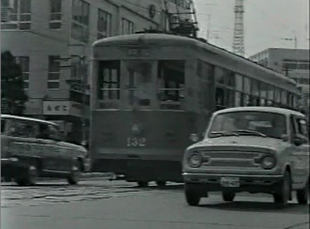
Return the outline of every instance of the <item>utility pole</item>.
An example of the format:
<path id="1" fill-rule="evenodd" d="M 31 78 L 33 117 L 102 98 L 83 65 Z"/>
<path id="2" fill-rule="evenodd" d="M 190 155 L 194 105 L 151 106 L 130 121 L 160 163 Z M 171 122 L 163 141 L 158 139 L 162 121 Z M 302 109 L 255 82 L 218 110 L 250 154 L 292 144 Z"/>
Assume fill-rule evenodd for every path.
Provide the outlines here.
<path id="1" fill-rule="evenodd" d="M 88 140 L 86 131 L 87 127 L 86 123 L 87 117 L 87 109 L 86 109 L 88 104 L 87 101 L 87 92 L 89 88 L 87 75 L 88 76 L 87 72 L 86 56 L 82 55 L 84 56 L 78 56 L 79 60 L 79 62 L 77 66 L 78 77 L 75 79 L 71 79 L 67 80 L 67 83 L 71 86 L 70 90 L 72 90 L 72 88 L 77 88 L 77 92 L 78 90 L 82 95 L 81 123 L 82 125 L 82 141 Z"/>
<path id="2" fill-rule="evenodd" d="M 82 141 L 88 140 L 87 137 L 87 128 L 86 121 L 88 117 L 87 116 L 88 112 L 87 111 L 87 92 L 89 89 L 88 80 L 87 61 L 85 53 L 85 45 L 84 47 L 84 55 L 72 56 L 69 58 L 65 58 L 72 60 L 72 57 L 77 57 L 78 59 L 78 63 L 76 66 L 77 75 L 74 79 L 70 74 L 70 80 L 69 78 L 66 82 L 70 85 L 70 91 L 74 91 L 78 92 L 82 94 L 82 102 L 81 114 L 82 136 Z M 60 66 L 63 68 L 73 68 L 73 64 L 65 66 Z M 78 46 L 82 46 L 80 45 L 75 45 Z"/>
<path id="3" fill-rule="evenodd" d="M 297 49 L 298 45 L 298 41 L 296 36 L 293 38 L 281 38 L 281 40 L 290 41 L 294 41 L 294 48 Z"/>
<path id="4" fill-rule="evenodd" d="M 87 140 L 87 143 L 89 139 L 86 139 L 86 121 L 87 109 L 86 111 L 87 103 L 87 95 L 86 95 L 88 87 L 87 76 L 88 75 L 87 72 L 86 57 L 84 56 L 83 55 L 80 59 L 80 63 L 81 69 L 79 73 L 80 73 L 80 78 L 82 82 L 82 139 L 83 141 Z"/>

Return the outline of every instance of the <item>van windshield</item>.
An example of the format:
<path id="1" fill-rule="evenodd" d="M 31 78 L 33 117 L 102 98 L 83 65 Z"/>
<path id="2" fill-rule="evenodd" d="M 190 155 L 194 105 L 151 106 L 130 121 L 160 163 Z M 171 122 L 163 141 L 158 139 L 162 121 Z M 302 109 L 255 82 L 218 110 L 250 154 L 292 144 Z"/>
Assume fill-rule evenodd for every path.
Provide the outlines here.
<path id="1" fill-rule="evenodd" d="M 287 134 L 286 117 L 285 115 L 274 113 L 269 112 L 253 111 L 240 111 L 234 112 L 224 113 L 217 115 L 211 125 L 212 125 L 209 132 L 209 137 L 218 137 L 222 133 L 245 134 L 251 134 L 258 133 L 267 137 L 277 138 L 280 139 L 282 135 Z"/>

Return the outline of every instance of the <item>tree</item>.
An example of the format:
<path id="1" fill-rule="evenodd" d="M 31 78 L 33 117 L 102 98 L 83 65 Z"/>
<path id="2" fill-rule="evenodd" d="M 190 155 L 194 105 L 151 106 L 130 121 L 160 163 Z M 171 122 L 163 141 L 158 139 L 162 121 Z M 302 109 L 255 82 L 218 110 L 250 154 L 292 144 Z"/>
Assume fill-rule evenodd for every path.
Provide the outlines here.
<path id="1" fill-rule="evenodd" d="M 3 113 L 15 114 L 16 115 L 22 115 L 25 109 L 25 104 L 29 98 L 24 91 L 24 84 L 21 66 L 16 62 L 16 58 L 12 55 L 10 51 L 5 51 L 1 53 L 1 102 L 2 108 Z"/>

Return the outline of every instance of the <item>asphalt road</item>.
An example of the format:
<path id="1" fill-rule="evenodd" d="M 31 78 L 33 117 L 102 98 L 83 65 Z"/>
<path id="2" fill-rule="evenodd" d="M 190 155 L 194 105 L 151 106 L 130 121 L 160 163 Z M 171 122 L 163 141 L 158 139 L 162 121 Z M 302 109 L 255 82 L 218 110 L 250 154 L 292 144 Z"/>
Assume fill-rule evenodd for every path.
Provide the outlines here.
<path id="1" fill-rule="evenodd" d="M 160 189 L 155 186 L 141 189 L 132 184 L 121 181 L 110 181 L 90 180 L 81 182 L 79 186 L 70 186 L 63 182 L 41 182 L 39 186 L 33 187 L 19 187 L 12 184 L 5 184 L 1 188 L 1 229 L 72 229 L 90 229 L 94 228 L 113 229 L 186 229 L 194 228 L 201 229 L 309 229 L 309 206 L 298 206 L 294 200 L 286 209 L 277 209 L 273 207 L 271 197 L 263 195 L 256 195 L 240 194 L 233 203 L 224 203 L 218 194 L 210 195 L 208 199 L 203 199 L 200 207 L 189 207 L 185 202 L 181 185 L 173 185 Z"/>

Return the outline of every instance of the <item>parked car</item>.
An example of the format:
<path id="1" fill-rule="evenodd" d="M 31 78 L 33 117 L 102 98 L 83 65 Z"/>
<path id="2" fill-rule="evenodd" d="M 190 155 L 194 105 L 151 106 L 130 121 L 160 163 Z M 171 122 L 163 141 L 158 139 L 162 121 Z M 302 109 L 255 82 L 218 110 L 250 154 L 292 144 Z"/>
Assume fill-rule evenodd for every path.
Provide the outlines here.
<path id="1" fill-rule="evenodd" d="M 298 204 L 307 204 L 309 196 L 309 142 L 308 123 L 306 117 L 301 113 L 287 109 L 268 107 L 241 107 L 225 109 L 215 112 L 212 117 L 203 140 L 188 147 L 184 153 L 183 164 L 183 175 L 185 183 L 185 197 L 188 204 L 194 206 L 199 204 L 201 198 L 207 197 L 209 192 L 221 191 L 224 201 L 233 201 L 237 192 L 266 193 L 273 195 L 274 202 L 282 207 L 292 200 L 292 192 L 296 191 Z"/>
<path id="2" fill-rule="evenodd" d="M 1 114 L 1 175 L 6 181 L 14 179 L 17 184 L 22 185 L 35 185 L 38 177 L 46 177 L 63 178 L 67 179 L 68 183 L 73 185 L 79 183 L 80 174 L 86 170 L 85 161 L 87 154 L 87 150 L 82 146 L 63 141 L 61 137 L 58 125 L 52 122 L 43 120 L 19 116 Z"/>

